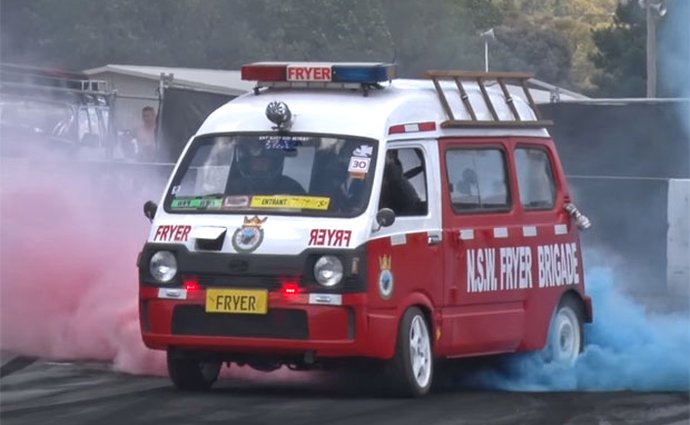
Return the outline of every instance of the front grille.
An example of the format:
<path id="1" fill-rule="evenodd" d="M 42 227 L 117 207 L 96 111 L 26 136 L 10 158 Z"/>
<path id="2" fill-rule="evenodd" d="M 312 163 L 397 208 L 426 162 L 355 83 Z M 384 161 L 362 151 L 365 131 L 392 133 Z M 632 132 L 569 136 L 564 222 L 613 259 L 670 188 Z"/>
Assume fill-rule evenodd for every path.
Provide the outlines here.
<path id="1" fill-rule="evenodd" d="M 306 311 L 301 310 L 273 309 L 264 315 L 244 314 L 206 313 L 203 306 L 181 305 L 174 309 L 172 323 L 172 334 L 177 335 L 247 337 L 293 339 L 308 339 L 309 335 Z"/>
<path id="2" fill-rule="evenodd" d="M 222 287 L 245 288 L 254 288 L 272 290 L 277 290 L 281 288 L 280 278 L 277 276 L 240 276 L 218 275 L 203 275 L 197 275 L 198 281 L 203 287 Z"/>

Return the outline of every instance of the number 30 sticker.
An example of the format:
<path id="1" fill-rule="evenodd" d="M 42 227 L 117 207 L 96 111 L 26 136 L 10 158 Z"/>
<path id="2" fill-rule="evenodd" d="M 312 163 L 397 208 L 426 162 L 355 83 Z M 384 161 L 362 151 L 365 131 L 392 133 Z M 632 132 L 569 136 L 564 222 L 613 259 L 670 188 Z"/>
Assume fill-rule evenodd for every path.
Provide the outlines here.
<path id="1" fill-rule="evenodd" d="M 351 157 L 349 163 L 348 172 L 353 173 L 367 173 L 369 168 L 371 159 L 369 158 L 355 157 Z"/>

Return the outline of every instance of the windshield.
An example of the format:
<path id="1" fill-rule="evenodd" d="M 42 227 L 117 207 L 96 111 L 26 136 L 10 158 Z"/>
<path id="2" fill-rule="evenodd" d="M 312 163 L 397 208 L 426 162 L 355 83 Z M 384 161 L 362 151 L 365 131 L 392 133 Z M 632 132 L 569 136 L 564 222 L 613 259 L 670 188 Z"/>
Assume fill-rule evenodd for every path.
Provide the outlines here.
<path id="1" fill-rule="evenodd" d="M 305 135 L 252 134 L 248 135 L 228 135 L 206 136 L 195 140 L 182 162 L 166 197 L 165 208 L 167 212 L 267 213 L 331 216 L 355 216 L 361 214 L 366 208 L 372 183 L 376 154 L 376 142 L 368 139 Z"/>

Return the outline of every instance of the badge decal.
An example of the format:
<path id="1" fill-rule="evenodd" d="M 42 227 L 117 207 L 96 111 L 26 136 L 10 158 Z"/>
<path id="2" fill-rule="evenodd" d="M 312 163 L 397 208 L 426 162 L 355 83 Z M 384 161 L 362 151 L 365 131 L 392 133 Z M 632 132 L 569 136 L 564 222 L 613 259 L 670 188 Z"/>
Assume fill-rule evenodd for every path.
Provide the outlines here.
<path id="1" fill-rule="evenodd" d="M 381 297 L 385 300 L 390 299 L 393 293 L 394 287 L 394 278 L 393 274 L 391 270 L 392 262 L 390 255 L 384 255 L 379 258 L 380 271 L 379 278 L 379 290 Z"/>
<path id="2" fill-rule="evenodd" d="M 256 215 L 252 218 L 244 217 L 244 224 L 233 233 L 231 244 L 238 253 L 250 253 L 257 249 L 262 243 L 264 236 L 264 232 L 261 226 L 267 219 L 268 217 L 261 219 Z"/>

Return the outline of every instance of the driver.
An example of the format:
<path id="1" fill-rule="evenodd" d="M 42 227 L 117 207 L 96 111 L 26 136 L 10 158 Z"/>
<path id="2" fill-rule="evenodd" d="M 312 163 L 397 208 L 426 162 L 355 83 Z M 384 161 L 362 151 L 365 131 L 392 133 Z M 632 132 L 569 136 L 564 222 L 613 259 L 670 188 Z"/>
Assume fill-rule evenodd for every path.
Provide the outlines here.
<path id="1" fill-rule="evenodd" d="M 285 154 L 281 149 L 265 149 L 261 143 L 253 142 L 238 145 L 236 152 L 233 168 L 240 171 L 229 180 L 226 193 L 233 195 L 273 195 L 277 194 L 296 195 L 306 194 L 304 188 L 295 180 L 282 174 Z"/>

